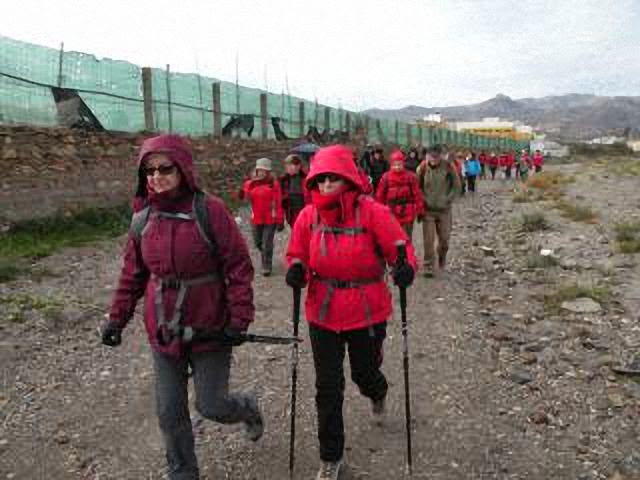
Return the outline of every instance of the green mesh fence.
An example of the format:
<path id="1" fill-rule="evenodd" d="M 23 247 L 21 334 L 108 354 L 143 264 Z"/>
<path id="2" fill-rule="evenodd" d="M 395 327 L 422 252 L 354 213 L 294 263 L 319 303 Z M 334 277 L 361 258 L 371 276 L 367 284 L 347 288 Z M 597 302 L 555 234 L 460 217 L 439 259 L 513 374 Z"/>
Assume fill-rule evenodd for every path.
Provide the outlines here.
<path id="1" fill-rule="evenodd" d="M 190 73 L 172 72 L 168 69 L 152 68 L 151 72 L 153 127 L 155 131 L 169 131 L 196 136 L 212 134 L 214 130 L 213 99 L 213 83 L 220 83 L 221 125 L 225 125 L 235 114 L 252 115 L 254 119 L 253 138 L 261 138 L 260 95 L 267 93 L 268 138 L 276 138 L 270 117 L 278 117 L 281 130 L 290 138 L 297 138 L 305 134 L 310 127 L 316 127 L 320 133 L 325 130 L 328 110 L 329 132 L 362 129 L 366 127 L 366 142 L 373 144 L 423 145 L 427 147 L 438 143 L 473 148 L 517 149 L 528 148 L 528 142 L 516 142 L 510 139 L 492 139 L 435 127 L 419 127 L 387 119 L 376 120 L 359 114 L 283 94 L 272 93 Z M 0 36 L 0 124 L 29 124 L 47 126 L 60 125 L 59 112 L 52 93 L 52 86 L 75 90 L 104 128 L 108 130 L 135 132 L 145 129 L 144 103 L 141 67 L 124 61 L 97 58 L 93 55 L 80 52 L 65 52 Z M 304 116 L 301 125 L 300 102 L 304 103 Z"/>

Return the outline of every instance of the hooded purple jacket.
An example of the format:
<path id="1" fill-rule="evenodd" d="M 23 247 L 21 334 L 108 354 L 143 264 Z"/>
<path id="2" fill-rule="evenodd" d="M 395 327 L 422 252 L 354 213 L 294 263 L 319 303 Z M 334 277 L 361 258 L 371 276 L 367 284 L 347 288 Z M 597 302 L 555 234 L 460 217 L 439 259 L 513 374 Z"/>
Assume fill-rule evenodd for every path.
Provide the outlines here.
<path id="1" fill-rule="evenodd" d="M 110 310 L 110 319 L 117 327 L 124 328 L 132 317 L 137 301 L 145 295 L 144 320 L 150 344 L 154 350 L 176 357 L 181 357 L 186 345 L 176 338 L 167 346 L 159 345 L 156 338 L 157 322 L 154 303 L 154 294 L 157 284 L 156 277 L 194 278 L 220 271 L 224 280 L 189 287 L 183 306 L 182 325 L 209 331 L 220 330 L 228 325 L 245 331 L 254 318 L 252 281 L 254 272 L 246 243 L 235 222 L 220 199 L 207 194 L 207 203 L 210 227 L 217 244 L 218 254 L 214 257 L 198 230 L 196 223 L 151 215 L 139 241 L 135 240 L 130 232 L 124 251 L 123 265 Z M 138 183 L 133 205 L 136 210 L 147 202 L 153 209 L 175 213 L 191 211 L 194 192 L 199 190 L 194 175 L 191 149 L 186 140 L 176 135 L 162 135 L 145 140 L 138 157 Z M 152 153 L 166 153 L 179 168 L 182 177 L 181 188 L 171 196 L 149 194 L 145 175 L 141 168 L 147 156 Z M 177 289 L 164 289 L 163 296 L 165 318 L 172 319 Z M 197 352 L 217 349 L 217 345 L 210 343 L 196 343 L 190 350 Z"/>

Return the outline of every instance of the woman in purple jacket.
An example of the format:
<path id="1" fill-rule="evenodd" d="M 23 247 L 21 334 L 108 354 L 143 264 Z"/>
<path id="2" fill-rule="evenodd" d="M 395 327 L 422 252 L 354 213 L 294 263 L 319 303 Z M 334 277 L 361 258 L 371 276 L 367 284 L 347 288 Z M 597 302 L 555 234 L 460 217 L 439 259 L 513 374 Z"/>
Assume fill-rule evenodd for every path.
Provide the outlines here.
<path id="1" fill-rule="evenodd" d="M 123 265 L 108 320 L 102 328 L 102 342 L 110 347 L 120 345 L 122 331 L 133 316 L 137 301 L 144 295 L 144 321 L 154 361 L 157 413 L 165 444 L 171 479 L 197 479 L 199 475 L 187 395 L 188 369 L 192 370 L 196 399 L 196 408 L 203 417 L 225 424 L 244 422 L 248 439 L 256 441 L 262 436 L 263 422 L 255 396 L 228 393 L 231 348 L 254 319 L 252 282 L 254 272 L 246 244 L 235 222 L 219 199 L 203 192 L 195 182 L 191 147 L 186 140 L 176 135 L 161 135 L 144 141 L 138 158 L 138 182 L 134 206 L 135 212 L 123 257 Z M 198 340 L 208 334 L 221 334 L 224 341 Z"/>

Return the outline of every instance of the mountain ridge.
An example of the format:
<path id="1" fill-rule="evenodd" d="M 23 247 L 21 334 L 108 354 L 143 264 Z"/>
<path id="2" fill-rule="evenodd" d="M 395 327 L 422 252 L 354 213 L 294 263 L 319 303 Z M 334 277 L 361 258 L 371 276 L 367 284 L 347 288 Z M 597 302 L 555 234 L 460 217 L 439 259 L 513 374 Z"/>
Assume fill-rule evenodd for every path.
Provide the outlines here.
<path id="1" fill-rule="evenodd" d="M 519 121 L 560 140 L 584 140 L 604 135 L 640 135 L 640 96 L 602 96 L 591 94 L 573 93 L 540 97 L 529 97 L 514 99 L 507 95 L 499 93 L 495 97 L 475 104 L 444 107 L 425 107 L 412 105 L 398 109 L 370 109 L 362 112 L 374 118 L 398 120 L 405 122 L 414 122 L 427 114 L 441 113 L 446 121 L 476 121 L 486 117 L 499 117 L 504 120 Z"/>

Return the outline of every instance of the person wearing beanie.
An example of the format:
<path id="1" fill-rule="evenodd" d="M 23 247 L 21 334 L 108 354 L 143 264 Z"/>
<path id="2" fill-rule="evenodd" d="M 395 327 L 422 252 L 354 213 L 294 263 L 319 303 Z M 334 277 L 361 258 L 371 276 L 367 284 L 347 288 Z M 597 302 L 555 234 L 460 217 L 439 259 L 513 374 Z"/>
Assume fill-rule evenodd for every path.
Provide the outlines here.
<path id="1" fill-rule="evenodd" d="M 376 191 L 383 174 L 389 170 L 389 163 L 384 157 L 384 151 L 382 146 L 377 146 L 374 150 L 373 155 L 370 156 L 367 162 L 363 163 L 362 167 L 366 174 L 371 178 L 372 190 L 374 192 Z"/>
<path id="2" fill-rule="evenodd" d="M 316 404 L 321 463 L 316 480 L 337 480 L 344 469 L 345 437 L 343 415 L 345 382 L 343 361 L 348 350 L 351 375 L 361 394 L 370 400 L 374 417 L 379 419 L 384 414 L 388 385 L 381 368 L 383 360 L 383 343 L 386 336 L 386 323 L 392 313 L 392 298 L 385 281 L 386 265 L 390 265 L 395 284 L 406 289 L 413 281 L 417 264 L 413 247 L 407 235 L 389 209 L 363 193 L 361 180 L 350 149 L 340 144 L 318 150 L 306 180 L 307 187 L 311 193 L 312 203 L 304 208 L 295 223 L 286 254 L 289 267 L 286 277 L 287 284 L 296 289 L 307 287 L 305 310 L 312 350 L 316 379 Z M 399 261 L 398 244 L 406 245 L 407 261 Z"/>
<path id="3" fill-rule="evenodd" d="M 224 424 L 244 423 L 247 438 L 256 442 L 263 433 L 262 417 L 255 396 L 229 392 L 228 387 L 233 347 L 254 319 L 252 280 L 254 273 L 246 243 L 234 220 L 220 199 L 203 192 L 195 180 L 191 145 L 181 136 L 165 134 L 144 140 L 138 157 L 136 207 L 123 255 L 123 264 L 107 321 L 101 326 L 101 340 L 105 346 L 116 347 L 121 343 L 123 331 L 133 317 L 137 302 L 144 296 L 144 320 L 155 372 L 155 403 L 168 463 L 168 479 L 199 479 L 188 397 L 188 380 L 192 377 L 195 393 L 195 408 L 202 417 Z M 221 332 L 223 342 L 197 338 L 200 332 Z"/>
<path id="4" fill-rule="evenodd" d="M 434 259 L 436 255 L 435 246 L 437 239 L 438 249 L 438 263 L 441 271 L 445 269 L 452 224 L 452 205 L 461 188 L 459 177 L 454 167 L 448 162 L 443 160 L 440 146 L 435 145 L 431 150 L 426 159 L 418 168 L 418 179 L 424 202 L 426 211 L 423 222 L 424 260 L 424 276 L 433 276 Z"/>
<path id="5" fill-rule="evenodd" d="M 262 276 L 270 276 L 272 272 L 272 264 L 275 232 L 284 230 L 284 214 L 282 206 L 282 194 L 280 183 L 273 177 L 271 160 L 267 158 L 261 158 L 257 160 L 252 177 L 243 184 L 242 197 L 250 201 L 252 213 L 253 234 L 255 246 L 261 252 Z"/>
<path id="6" fill-rule="evenodd" d="M 292 227 L 297 217 L 306 204 L 310 203 L 310 197 L 304 189 L 304 180 L 306 177 L 306 172 L 303 168 L 302 161 L 298 155 L 290 154 L 284 159 L 285 172 L 279 179 L 282 195 L 282 206 L 288 224 Z"/>
<path id="7" fill-rule="evenodd" d="M 420 160 L 418 151 L 417 147 L 412 146 L 409 150 L 409 152 L 404 164 L 404 167 L 408 170 L 415 173 L 419 165 L 421 160 Z"/>
<path id="8" fill-rule="evenodd" d="M 388 206 L 411 240 L 414 223 L 417 217 L 420 222 L 424 214 L 424 206 L 421 193 L 418 184 L 418 179 L 415 173 L 405 168 L 405 155 L 401 150 L 395 150 L 390 157 L 390 171 L 385 173 L 380 181 L 376 195 L 376 200 L 381 203 Z"/>

